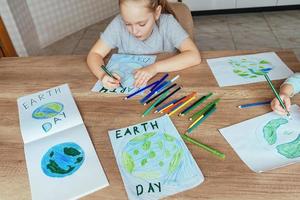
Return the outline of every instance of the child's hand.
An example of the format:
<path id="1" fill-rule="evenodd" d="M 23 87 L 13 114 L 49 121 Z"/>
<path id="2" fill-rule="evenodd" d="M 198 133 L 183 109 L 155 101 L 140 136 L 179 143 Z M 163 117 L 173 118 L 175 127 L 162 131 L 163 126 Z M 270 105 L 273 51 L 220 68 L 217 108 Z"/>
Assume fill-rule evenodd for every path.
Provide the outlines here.
<path id="1" fill-rule="evenodd" d="M 104 76 L 102 79 L 102 83 L 105 88 L 110 89 L 114 89 L 120 86 L 120 81 L 121 79 L 119 75 L 114 73 L 113 72 L 114 77 L 115 77 L 119 80 L 115 80 L 115 79 L 111 77 L 106 74 Z"/>
<path id="2" fill-rule="evenodd" d="M 148 80 L 149 80 L 157 73 L 153 65 L 149 65 L 149 66 L 139 69 L 134 72 L 135 83 L 134 84 L 135 87 L 140 87 L 147 84 Z"/>
<path id="3" fill-rule="evenodd" d="M 277 113 L 281 115 L 285 115 L 287 114 L 283 107 L 280 104 L 280 103 L 277 98 L 274 98 L 271 103 L 271 107 L 273 111 L 274 110 Z M 288 111 L 290 111 L 291 101 L 290 102 L 290 97 L 288 95 L 284 94 L 281 94 L 279 95 L 286 107 Z"/>

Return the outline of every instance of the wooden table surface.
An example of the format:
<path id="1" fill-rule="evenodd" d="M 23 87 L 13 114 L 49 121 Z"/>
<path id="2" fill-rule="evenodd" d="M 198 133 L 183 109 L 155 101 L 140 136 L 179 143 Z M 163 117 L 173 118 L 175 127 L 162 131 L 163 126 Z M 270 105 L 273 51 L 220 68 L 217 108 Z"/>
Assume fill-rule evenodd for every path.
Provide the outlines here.
<path id="1" fill-rule="evenodd" d="M 90 91 L 96 80 L 86 66 L 86 56 L 55 56 L 51 57 L 0 58 L 0 111 L 1 115 L 0 128 L 0 199 L 30 199 L 31 195 L 24 152 L 24 146 L 20 131 L 16 98 L 63 84 L 68 83 L 103 167 L 109 181 L 110 186 L 86 196 L 82 199 L 126 199 L 127 195 L 117 166 L 108 134 L 108 130 L 128 126 L 158 117 L 158 115 L 153 114 L 141 119 L 141 114 L 145 108 L 138 103 L 138 98 L 123 102 L 122 97 L 95 93 Z M 296 164 L 259 174 L 253 172 L 245 165 L 218 131 L 218 129 L 258 116 L 271 111 L 269 106 L 258 107 L 242 110 L 236 107 L 241 104 L 271 99 L 273 95 L 269 87 L 265 82 L 238 86 L 219 88 L 215 79 L 205 59 L 210 58 L 243 54 L 257 53 L 257 51 L 211 51 L 202 53 L 203 62 L 199 65 L 179 72 L 171 73 L 171 77 L 180 74 L 179 82 L 184 87 L 177 96 L 181 96 L 196 90 L 198 97 L 212 91 L 215 98 L 220 97 L 221 99 L 216 112 L 191 134 L 191 136 L 225 153 L 227 158 L 223 160 L 191 144 L 187 143 L 188 148 L 205 176 L 205 181 L 199 187 L 165 198 L 168 199 L 221 199 L 236 200 L 296 199 L 300 199 L 300 165 Z M 288 50 L 281 50 L 276 52 L 292 71 L 300 71 L 300 64 L 293 52 Z M 186 118 L 171 116 L 172 120 L 180 133 L 184 133 L 189 123 Z M 300 103 L 299 95 L 293 98 L 293 103 Z M 283 80 L 274 81 L 277 90 Z"/>

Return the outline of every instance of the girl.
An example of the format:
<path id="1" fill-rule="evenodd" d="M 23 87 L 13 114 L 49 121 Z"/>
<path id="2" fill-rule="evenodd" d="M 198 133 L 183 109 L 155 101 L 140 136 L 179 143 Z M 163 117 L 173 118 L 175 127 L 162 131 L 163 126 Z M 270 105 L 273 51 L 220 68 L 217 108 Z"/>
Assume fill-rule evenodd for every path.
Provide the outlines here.
<path id="1" fill-rule="evenodd" d="M 280 89 L 280 93 L 279 95 L 283 101 L 286 106 L 287 110 L 290 111 L 291 102 L 290 99 L 293 95 L 300 92 L 300 73 L 296 73 L 289 78 L 281 85 Z M 271 103 L 271 108 L 277 113 L 281 115 L 285 115 L 287 114 L 283 108 L 281 106 L 277 98 L 274 98 Z"/>
<path id="2" fill-rule="evenodd" d="M 162 72 L 168 72 L 180 70 L 201 63 L 201 58 L 198 49 L 192 40 L 176 20 L 167 0 L 119 0 L 120 14 L 116 16 L 103 33 L 100 38 L 92 48 L 89 53 L 87 59 L 87 63 L 90 69 L 93 73 L 102 83 L 104 87 L 111 89 L 119 87 L 120 78 L 117 74 L 113 74 L 118 78 L 118 81 L 108 76 L 101 70 L 100 66 L 104 64 L 103 58 L 114 48 L 118 48 L 118 53 L 131 54 L 155 54 L 163 52 L 172 52 L 178 49 L 181 53 L 167 59 L 159 61 L 153 64 L 135 71 L 134 77 L 135 79 L 134 87 L 140 87 L 146 84 L 148 80 L 152 78 L 156 74 Z"/>

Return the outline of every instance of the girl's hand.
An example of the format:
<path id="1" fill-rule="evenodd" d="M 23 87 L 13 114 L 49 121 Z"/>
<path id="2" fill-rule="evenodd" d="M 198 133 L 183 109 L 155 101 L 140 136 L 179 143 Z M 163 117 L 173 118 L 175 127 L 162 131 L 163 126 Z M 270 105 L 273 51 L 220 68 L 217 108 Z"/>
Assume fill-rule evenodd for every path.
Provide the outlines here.
<path id="1" fill-rule="evenodd" d="M 139 69 L 134 72 L 134 76 L 135 80 L 134 87 L 140 87 L 146 85 L 148 81 L 149 80 L 157 73 L 155 69 L 154 65 L 149 65 L 149 66 Z"/>
<path id="2" fill-rule="evenodd" d="M 111 77 L 106 74 L 103 77 L 101 81 L 104 87 L 108 89 L 114 89 L 120 86 L 120 81 L 121 79 L 119 75 L 114 73 L 112 74 L 119 80 L 115 80 L 115 79 Z"/>
<path id="3" fill-rule="evenodd" d="M 287 114 L 283 107 L 280 104 L 280 103 L 277 98 L 274 98 L 271 103 L 271 107 L 273 111 L 274 110 L 277 113 L 281 115 L 285 115 Z M 286 107 L 288 111 L 290 111 L 291 101 L 290 102 L 290 97 L 288 95 L 284 94 L 281 94 L 279 95 Z"/>

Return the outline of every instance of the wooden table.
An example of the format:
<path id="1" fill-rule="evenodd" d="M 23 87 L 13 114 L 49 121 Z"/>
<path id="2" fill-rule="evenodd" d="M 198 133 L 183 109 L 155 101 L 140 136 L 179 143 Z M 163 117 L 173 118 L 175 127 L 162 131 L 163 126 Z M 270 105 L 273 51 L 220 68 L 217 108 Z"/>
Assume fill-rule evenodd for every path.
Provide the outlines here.
<path id="1" fill-rule="evenodd" d="M 52 57 L 6 58 L 0 59 L 0 111 L 1 115 L 0 126 L 0 199 L 30 199 L 31 196 L 22 139 L 19 126 L 17 105 L 16 98 L 68 82 L 94 145 L 110 184 L 110 186 L 84 197 L 83 199 L 126 199 L 127 197 L 115 159 L 108 135 L 108 129 L 120 128 L 158 117 L 152 114 L 145 118 L 140 117 L 144 107 L 138 103 L 138 98 L 128 101 L 123 101 L 121 97 L 94 93 L 89 91 L 96 81 L 95 77 L 90 73 L 86 65 L 86 56 L 56 56 Z M 225 153 L 227 158 L 223 160 L 189 143 L 187 145 L 206 178 L 204 183 L 194 189 L 171 196 L 166 199 L 249 199 L 257 200 L 276 199 L 300 199 L 300 165 L 296 164 L 260 174 L 254 173 L 245 165 L 218 131 L 218 129 L 252 118 L 270 111 L 269 106 L 241 110 L 236 107 L 238 105 L 272 98 L 273 94 L 266 83 L 260 83 L 238 86 L 219 88 L 215 79 L 205 60 L 209 58 L 242 54 L 257 53 L 253 51 L 215 51 L 211 52 L 202 52 L 203 62 L 199 65 L 180 72 L 171 73 L 171 77 L 180 73 L 181 78 L 178 82 L 185 87 L 177 96 L 196 91 L 199 96 L 212 91 L 214 96 L 222 99 L 218 106 L 217 112 L 205 121 L 191 136 Z M 292 51 L 282 50 L 277 53 L 285 63 L 294 71 L 300 71 L 300 64 Z M 184 133 L 188 125 L 187 119 L 172 116 L 172 120 L 180 133 Z M 294 103 L 300 104 L 299 95 L 293 98 Z M 273 82 L 278 89 L 283 80 Z"/>

